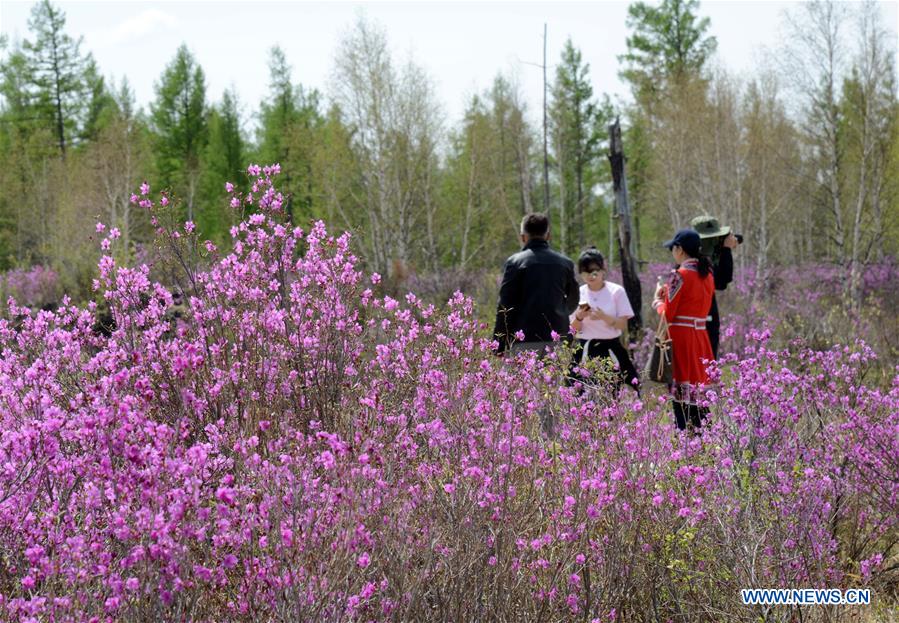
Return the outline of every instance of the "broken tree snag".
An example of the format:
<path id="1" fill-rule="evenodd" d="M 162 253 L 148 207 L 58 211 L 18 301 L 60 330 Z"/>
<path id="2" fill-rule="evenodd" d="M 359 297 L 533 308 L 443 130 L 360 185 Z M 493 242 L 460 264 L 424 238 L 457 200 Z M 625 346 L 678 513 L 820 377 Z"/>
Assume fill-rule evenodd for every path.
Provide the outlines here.
<path id="1" fill-rule="evenodd" d="M 609 158 L 613 180 L 613 187 L 615 195 L 615 216 L 618 222 L 618 247 L 623 285 L 635 315 L 629 322 L 629 329 L 634 333 L 642 328 L 642 303 L 641 286 L 638 273 L 634 241 L 632 234 L 632 220 L 628 196 L 624 157 L 619 118 L 609 127 L 610 143 Z"/>

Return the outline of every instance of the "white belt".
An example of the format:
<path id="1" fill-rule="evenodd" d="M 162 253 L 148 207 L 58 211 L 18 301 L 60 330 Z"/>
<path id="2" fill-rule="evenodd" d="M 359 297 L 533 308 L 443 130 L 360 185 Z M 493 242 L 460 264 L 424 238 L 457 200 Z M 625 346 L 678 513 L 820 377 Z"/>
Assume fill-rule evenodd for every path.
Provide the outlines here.
<path id="1" fill-rule="evenodd" d="M 583 349 L 581 355 L 580 362 L 579 362 L 581 366 L 585 366 L 588 359 L 588 353 L 590 345 L 591 345 L 592 339 L 588 339 L 583 345 Z"/>
<path id="2" fill-rule="evenodd" d="M 670 324 L 669 326 L 678 326 L 691 328 L 697 330 L 706 330 L 706 317 L 697 317 L 677 315 Z"/>

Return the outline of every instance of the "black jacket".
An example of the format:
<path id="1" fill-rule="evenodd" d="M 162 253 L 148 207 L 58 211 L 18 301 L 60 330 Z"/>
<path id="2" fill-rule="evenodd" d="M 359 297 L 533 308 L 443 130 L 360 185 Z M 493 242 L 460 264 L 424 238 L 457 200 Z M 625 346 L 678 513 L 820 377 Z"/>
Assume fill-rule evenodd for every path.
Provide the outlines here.
<path id="1" fill-rule="evenodd" d="M 575 277 L 574 263 L 568 257 L 551 249 L 545 240 L 530 240 L 521 251 L 509 257 L 505 263 L 503 278 L 500 290 L 494 334 L 499 343 L 498 352 L 504 352 L 515 340 L 516 331 L 523 331 L 525 342 L 552 341 L 552 330 L 564 337 L 569 333 L 569 316 L 577 307 L 579 299 L 579 287 Z"/>
<path id="2" fill-rule="evenodd" d="M 720 253 L 714 266 L 713 273 L 716 291 L 724 291 L 729 283 L 733 281 L 733 259 L 731 249 L 726 247 L 721 247 Z M 720 317 L 716 297 L 713 295 L 712 303 L 709 314 L 711 317 L 711 321 L 717 329 L 720 323 Z"/>
<path id="3" fill-rule="evenodd" d="M 714 266 L 714 273 L 715 289 L 721 291 L 725 290 L 728 284 L 732 282 L 733 278 L 733 256 L 730 248 L 722 246 Z"/>
<path id="4" fill-rule="evenodd" d="M 718 255 L 715 259 L 713 272 L 715 285 L 715 290 L 720 291 L 725 290 L 728 284 L 732 282 L 733 278 L 733 259 L 731 249 L 722 246 Z M 709 313 L 709 319 L 706 326 L 715 359 L 718 359 L 720 331 L 720 314 L 717 302 L 717 297 L 713 294 L 711 307 Z"/>

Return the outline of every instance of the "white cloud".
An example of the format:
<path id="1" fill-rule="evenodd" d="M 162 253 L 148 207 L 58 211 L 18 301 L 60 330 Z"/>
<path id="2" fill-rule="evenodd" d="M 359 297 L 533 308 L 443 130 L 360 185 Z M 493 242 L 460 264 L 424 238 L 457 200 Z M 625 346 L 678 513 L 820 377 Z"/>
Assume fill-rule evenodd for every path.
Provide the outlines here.
<path id="1" fill-rule="evenodd" d="M 93 45 L 100 47 L 108 47 L 139 40 L 151 34 L 175 29 L 179 24 L 179 20 L 172 15 L 156 8 L 151 8 L 124 20 L 107 31 L 94 33 L 94 37 L 91 37 Z"/>

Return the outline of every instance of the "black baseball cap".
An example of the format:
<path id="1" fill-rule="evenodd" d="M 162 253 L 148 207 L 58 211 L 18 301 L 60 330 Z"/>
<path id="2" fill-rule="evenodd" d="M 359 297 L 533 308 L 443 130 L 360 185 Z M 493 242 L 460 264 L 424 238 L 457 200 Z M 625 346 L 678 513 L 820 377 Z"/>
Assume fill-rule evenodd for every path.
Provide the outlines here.
<path id="1" fill-rule="evenodd" d="M 670 250 L 673 246 L 679 246 L 691 256 L 696 256 L 699 252 L 701 243 L 700 234 L 691 229 L 680 229 L 671 240 L 665 242 L 663 246 Z"/>

